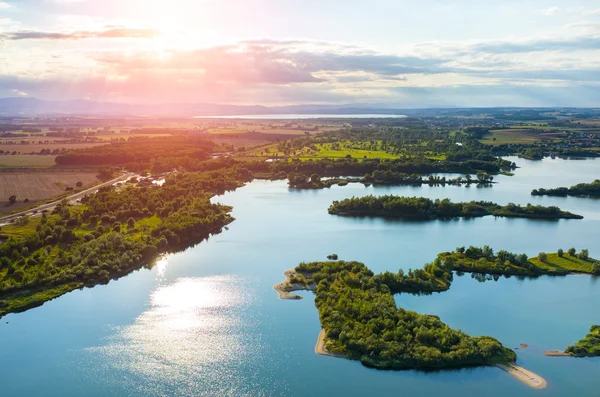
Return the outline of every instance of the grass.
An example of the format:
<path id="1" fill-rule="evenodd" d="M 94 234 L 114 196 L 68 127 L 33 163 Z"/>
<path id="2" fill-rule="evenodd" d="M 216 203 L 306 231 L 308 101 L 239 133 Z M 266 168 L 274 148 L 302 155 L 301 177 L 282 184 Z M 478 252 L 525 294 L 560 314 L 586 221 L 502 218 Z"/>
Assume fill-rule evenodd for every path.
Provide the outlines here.
<path id="1" fill-rule="evenodd" d="M 328 158 L 343 158 L 348 156 L 348 155 L 354 158 L 371 158 L 392 159 L 399 158 L 399 156 L 384 151 L 379 149 L 375 150 L 359 149 L 351 148 L 353 147 L 349 144 L 345 142 L 340 144 L 340 149 L 338 150 L 332 148 L 332 144 L 319 144 L 315 145 L 318 151 L 307 156 L 303 154 L 303 157 Z"/>
<path id="2" fill-rule="evenodd" d="M 11 237 L 16 238 L 22 238 L 26 236 L 31 234 L 36 233 L 36 228 L 41 222 L 42 218 L 40 215 L 35 217 L 30 217 L 28 222 L 24 225 L 19 226 L 14 224 L 5 225 L 1 227 L 0 232 L 0 236 L 7 239 Z"/>
<path id="3" fill-rule="evenodd" d="M 584 260 L 580 259 L 575 256 L 571 256 L 565 252 L 562 257 L 559 257 L 557 253 L 551 253 L 547 254 L 547 260 L 543 262 L 536 257 L 528 259 L 530 262 L 539 267 L 548 270 L 564 269 L 571 272 L 586 273 L 592 273 L 592 260 Z"/>
<path id="4" fill-rule="evenodd" d="M 173 135 L 171 134 L 166 133 L 148 134 L 142 134 L 144 133 L 139 134 L 115 133 L 116 134 L 97 135 L 95 136 L 96 138 L 104 140 L 109 141 L 112 139 L 127 139 L 131 137 L 148 137 L 152 138 L 157 137 L 168 137 Z"/>
<path id="5" fill-rule="evenodd" d="M 55 165 L 55 160 L 56 156 L 50 155 L 28 155 L 23 154 L 19 155 L 0 155 L 0 168 L 49 168 Z"/>
<path id="6" fill-rule="evenodd" d="M 83 286 L 82 284 L 76 283 L 69 283 L 54 288 L 41 290 L 34 293 L 30 291 L 20 291 L 17 293 L 4 297 L 4 300 L 0 300 L 0 317 L 1 317 L 8 313 L 15 313 L 22 312 L 29 309 L 43 305 L 46 302 Z"/>
<path id="7" fill-rule="evenodd" d="M 38 154 L 42 150 L 48 149 L 52 151 L 57 149 L 61 150 L 63 149 L 70 150 L 87 148 L 91 147 L 100 146 L 107 144 L 108 143 L 71 143 L 57 142 L 55 143 L 34 143 L 24 144 L 20 143 L 8 145 L 1 145 L 0 150 L 8 151 L 12 152 L 15 151 L 21 154 L 32 154 L 30 153 Z"/>

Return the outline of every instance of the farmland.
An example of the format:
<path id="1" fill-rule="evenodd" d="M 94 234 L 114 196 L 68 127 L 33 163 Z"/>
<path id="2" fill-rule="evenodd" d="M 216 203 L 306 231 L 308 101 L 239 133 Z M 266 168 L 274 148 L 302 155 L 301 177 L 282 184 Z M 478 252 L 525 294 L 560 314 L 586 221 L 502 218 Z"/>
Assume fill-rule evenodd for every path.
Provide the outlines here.
<path id="1" fill-rule="evenodd" d="M 0 158 L 0 169 L 7 168 L 47 168 L 51 167 L 55 165 L 55 155 L 2 155 Z"/>
<path id="2" fill-rule="evenodd" d="M 490 133 L 481 140 L 482 143 L 496 146 L 504 144 L 530 144 L 535 142 L 552 140 L 561 138 L 561 133 L 557 132 L 547 133 L 531 128 L 510 128 L 512 129 L 491 130 Z"/>
<path id="3" fill-rule="evenodd" d="M 42 172 L 0 172 L 0 213 L 8 213 L 25 206 L 29 206 L 39 201 L 47 200 L 65 193 L 67 187 L 75 188 L 78 181 L 82 182 L 84 187 L 89 186 L 99 181 L 94 172 L 72 172 L 68 171 L 64 172 L 55 171 L 49 172 L 44 171 Z M 12 205 L 9 204 L 9 197 L 16 194 L 17 202 Z M 27 204 L 23 201 L 28 198 Z"/>

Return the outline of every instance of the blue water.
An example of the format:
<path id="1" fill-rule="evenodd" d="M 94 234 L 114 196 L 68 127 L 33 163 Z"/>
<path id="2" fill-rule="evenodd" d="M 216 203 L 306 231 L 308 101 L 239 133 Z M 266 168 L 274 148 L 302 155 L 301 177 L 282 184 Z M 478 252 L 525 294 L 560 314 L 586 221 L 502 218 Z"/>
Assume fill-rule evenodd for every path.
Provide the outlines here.
<path id="1" fill-rule="evenodd" d="M 517 350 L 519 364 L 547 378 L 550 387 L 536 392 L 495 367 L 426 373 L 414 371 L 388 372 L 368 369 L 355 362 L 315 355 L 314 348 L 320 327 L 312 293 L 303 293 L 304 301 L 279 301 L 271 286 L 283 279 L 282 272 L 301 261 L 324 260 L 327 254 L 337 253 L 341 259 L 363 261 L 376 272 L 420 267 L 441 252 L 462 245 L 484 245 L 534 255 L 541 251 L 554 251 L 560 247 L 589 248 L 591 256 L 600 257 L 600 201 L 580 198 L 530 197 L 531 188 L 565 186 L 598 178 L 600 160 L 545 160 L 541 162 L 514 159 L 521 167 L 513 177 L 499 176 L 493 188 L 459 187 L 365 187 L 357 184 L 316 191 L 290 191 L 284 181 L 257 181 L 214 200 L 233 206 L 236 219 L 223 233 L 158 263 L 152 270 L 143 269 L 108 285 L 75 291 L 28 312 L 6 316 L 0 320 L 0 396 L 350 396 L 401 394 L 405 396 L 463 396 L 598 395 L 600 360 L 544 357 L 543 350 L 561 349 L 581 338 L 592 324 L 599 324 L 600 280 L 588 276 L 544 277 L 534 280 L 504 279 L 480 283 L 468 276 L 457 277 L 449 292 L 428 296 L 397 295 L 399 305 L 423 313 L 437 314 L 446 323 L 471 335 L 492 335 L 512 349 L 525 342 L 530 347 Z M 554 205 L 585 216 L 585 220 L 542 221 L 485 218 L 458 221 L 406 222 L 337 217 L 326 214 L 329 203 L 346 197 L 388 193 L 468 200 L 491 200 L 503 204 L 510 202 Z"/>

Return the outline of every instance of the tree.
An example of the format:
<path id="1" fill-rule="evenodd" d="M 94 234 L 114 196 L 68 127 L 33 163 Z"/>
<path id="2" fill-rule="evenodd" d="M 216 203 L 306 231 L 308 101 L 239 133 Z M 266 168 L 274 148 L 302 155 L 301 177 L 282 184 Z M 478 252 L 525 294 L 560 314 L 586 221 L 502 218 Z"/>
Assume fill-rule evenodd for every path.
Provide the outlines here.
<path id="1" fill-rule="evenodd" d="M 576 249 L 574 248 L 569 248 L 568 253 L 571 256 L 575 256 L 576 253 Z"/>
<path id="2" fill-rule="evenodd" d="M 543 262 L 545 262 L 547 259 L 547 254 L 543 252 L 540 252 L 538 255 L 538 259 Z"/>
<path id="3" fill-rule="evenodd" d="M 562 249 L 558 249 L 557 253 L 558 257 L 563 257 L 563 256 L 564 253 Z"/>
<path id="4" fill-rule="evenodd" d="M 15 195 L 11 195 L 9 198 L 9 202 L 12 204 L 16 203 L 17 199 L 17 196 Z"/>
<path id="5" fill-rule="evenodd" d="M 79 181 L 76 183 L 76 187 L 78 188 L 82 188 L 83 186 L 83 182 Z"/>
<path id="6" fill-rule="evenodd" d="M 135 225 L 135 220 L 131 217 L 127 220 L 127 224 L 129 228 L 133 228 Z"/>
<path id="7" fill-rule="evenodd" d="M 578 256 L 579 259 L 586 260 L 589 258 L 589 253 L 588 249 L 582 249 Z"/>

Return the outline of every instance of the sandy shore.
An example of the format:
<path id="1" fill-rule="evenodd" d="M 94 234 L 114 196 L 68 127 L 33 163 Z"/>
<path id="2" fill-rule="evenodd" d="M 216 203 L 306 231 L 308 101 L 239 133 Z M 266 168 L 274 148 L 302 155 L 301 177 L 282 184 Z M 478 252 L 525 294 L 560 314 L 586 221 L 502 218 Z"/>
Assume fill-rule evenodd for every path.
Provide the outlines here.
<path id="1" fill-rule="evenodd" d="M 515 364 L 496 364 L 495 366 L 505 371 L 524 383 L 533 388 L 538 389 L 545 389 L 547 386 L 547 381 L 542 377 Z"/>
<path id="2" fill-rule="evenodd" d="M 345 356 L 341 354 L 332 353 L 328 351 L 325 345 L 325 331 L 322 329 L 319 334 L 317 342 L 315 348 L 315 352 L 318 354 L 331 357 L 341 358 L 345 358 Z"/>
<path id="3" fill-rule="evenodd" d="M 315 284 L 304 285 L 291 283 L 289 278 L 294 275 L 299 274 L 293 269 L 289 269 L 283 273 L 286 278 L 285 280 L 279 283 L 274 285 L 273 287 L 277 292 L 280 299 L 294 300 L 298 300 L 303 299 L 302 296 L 293 293 L 293 291 L 300 291 L 302 290 L 313 291 L 317 288 Z"/>
<path id="4" fill-rule="evenodd" d="M 559 351 L 553 350 L 555 351 L 546 351 L 545 350 L 544 355 L 554 357 L 571 357 L 571 355 L 563 351 Z"/>

